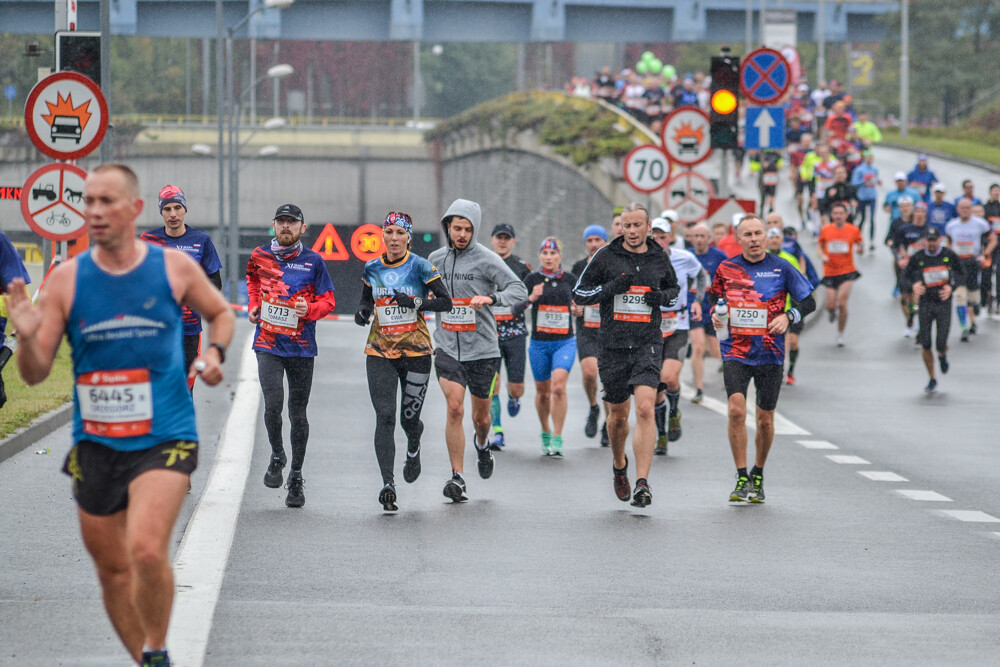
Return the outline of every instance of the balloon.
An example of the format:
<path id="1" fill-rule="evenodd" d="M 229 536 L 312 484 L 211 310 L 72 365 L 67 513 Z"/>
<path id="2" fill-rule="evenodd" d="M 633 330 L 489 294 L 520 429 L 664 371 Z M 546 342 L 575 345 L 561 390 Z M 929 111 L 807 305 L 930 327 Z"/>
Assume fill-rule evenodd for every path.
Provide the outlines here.
<path id="1" fill-rule="evenodd" d="M 645 51 L 642 55 L 642 60 L 648 62 L 653 61 L 651 60 L 655 59 L 655 54 L 650 51 Z"/>
<path id="2" fill-rule="evenodd" d="M 668 64 L 662 66 L 662 75 L 666 78 L 671 79 L 676 78 L 676 70 L 673 65 Z"/>
<path id="3" fill-rule="evenodd" d="M 661 71 L 663 66 L 661 61 L 659 59 L 655 59 L 649 63 L 649 71 L 653 74 L 659 74 Z"/>
<path id="4" fill-rule="evenodd" d="M 641 60 L 636 63 L 635 67 L 635 71 L 640 74 L 644 74 L 648 73 L 649 69 L 648 62 Z"/>

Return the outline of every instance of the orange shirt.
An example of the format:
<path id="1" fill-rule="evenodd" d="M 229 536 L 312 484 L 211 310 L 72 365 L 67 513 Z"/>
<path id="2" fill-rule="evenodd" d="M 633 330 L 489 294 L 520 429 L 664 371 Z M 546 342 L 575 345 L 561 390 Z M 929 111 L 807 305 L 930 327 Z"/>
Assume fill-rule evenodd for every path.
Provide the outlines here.
<path id="1" fill-rule="evenodd" d="M 718 241 L 716 245 L 717 248 L 726 254 L 727 258 L 737 255 L 742 253 L 742 247 L 736 239 L 735 234 L 733 229 L 731 229 L 729 234 Z"/>
<path id="2" fill-rule="evenodd" d="M 835 224 L 830 223 L 822 228 L 818 240 L 818 245 L 822 253 L 827 257 L 828 261 L 824 263 L 824 276 L 837 276 L 851 273 L 857 270 L 854 261 L 854 250 L 856 244 L 863 244 L 863 238 L 858 228 L 852 224 L 847 223 L 840 229 Z"/>

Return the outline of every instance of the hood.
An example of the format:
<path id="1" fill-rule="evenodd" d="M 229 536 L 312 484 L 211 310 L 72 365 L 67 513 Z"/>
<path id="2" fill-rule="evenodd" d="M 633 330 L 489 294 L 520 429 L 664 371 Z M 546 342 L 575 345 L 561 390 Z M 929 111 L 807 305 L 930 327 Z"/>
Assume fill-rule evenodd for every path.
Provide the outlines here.
<path id="1" fill-rule="evenodd" d="M 442 217 L 441 222 L 442 229 L 446 240 L 447 247 L 451 247 L 450 237 L 448 233 L 448 226 L 445 221 L 452 216 L 459 216 L 467 219 L 471 221 L 473 228 L 473 237 L 468 247 L 470 248 L 475 247 L 478 243 L 478 238 L 481 222 L 481 209 L 479 203 L 464 199 L 456 199 L 449 207 Z"/>

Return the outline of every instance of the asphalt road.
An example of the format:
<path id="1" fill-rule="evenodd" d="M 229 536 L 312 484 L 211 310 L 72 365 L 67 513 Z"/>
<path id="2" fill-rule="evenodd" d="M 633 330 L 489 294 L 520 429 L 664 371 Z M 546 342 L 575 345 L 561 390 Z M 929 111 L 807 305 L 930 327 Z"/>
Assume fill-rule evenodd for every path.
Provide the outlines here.
<path id="1" fill-rule="evenodd" d="M 652 470 L 653 505 L 641 511 L 617 500 L 612 491 L 610 452 L 582 435 L 585 407 L 577 366 L 572 373 L 565 459 L 541 458 L 531 388 L 518 418 L 503 418 L 509 442 L 490 481 L 477 478 L 473 453 L 467 456 L 470 503 L 454 506 L 440 494 L 450 472 L 443 441 L 444 402 L 432 385 L 424 410 L 423 474 L 412 486 L 398 481 L 400 513 L 386 516 L 376 500 L 381 484 L 372 447 L 374 416 L 367 397 L 361 329 L 348 322 L 324 322 L 310 412 L 312 432 L 305 470 L 307 504 L 301 511 L 284 508 L 284 491 L 264 488 L 261 479 L 269 453 L 259 415 L 253 443 L 232 437 L 229 445 L 253 448 L 245 490 L 231 484 L 239 510 L 216 604 L 185 607 L 210 616 L 204 665 L 345 664 L 730 664 L 746 661 L 782 664 L 996 664 L 1000 610 L 996 564 L 1000 541 L 1000 499 L 993 493 L 999 462 L 993 389 L 1000 343 L 1000 322 L 987 321 L 968 345 L 952 337 L 952 369 L 933 398 L 924 395 L 925 371 L 892 300 L 889 253 L 882 250 L 858 259 L 862 276 L 852 297 L 846 348 L 835 347 L 833 325 L 819 320 L 805 332 L 795 386 L 783 389 L 778 409 L 784 418 L 766 471 L 767 505 L 731 505 L 727 500 L 734 481 L 723 416 L 712 401 L 698 407 L 683 399 L 684 436 Z M 68 481 L 58 470 L 70 440 L 66 427 L 1 465 L 0 665 L 128 664 L 102 609 L 93 570 L 79 542 Z M 217 511 L 204 502 L 192 524 L 189 520 L 204 490 L 235 387 L 240 354 L 231 352 L 226 387 L 197 390 L 204 446 L 194 488 L 176 535 L 177 542 Z M 983 192 L 993 177 L 931 161 L 953 193 L 967 174 Z M 883 180 L 912 163 L 912 155 L 879 149 Z M 184 637 L 170 647 L 180 665 L 198 664 L 203 654 Z M 725 397 L 716 361 L 707 362 L 706 394 L 720 403 Z M 190 583 L 180 579 L 178 599 L 192 599 Z M 786 214 L 790 193 L 784 187 L 778 195 Z M 32 453 L 49 445 L 51 455 Z"/>

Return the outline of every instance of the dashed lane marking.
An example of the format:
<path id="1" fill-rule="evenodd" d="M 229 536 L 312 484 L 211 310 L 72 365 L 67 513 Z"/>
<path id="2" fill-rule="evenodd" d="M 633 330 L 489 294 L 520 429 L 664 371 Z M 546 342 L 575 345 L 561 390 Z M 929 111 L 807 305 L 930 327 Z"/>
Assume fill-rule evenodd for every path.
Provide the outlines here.
<path id="1" fill-rule="evenodd" d="M 975 510 L 941 510 L 942 513 L 953 518 L 966 522 L 1000 523 L 1000 519 L 981 511 Z"/>
<path id="2" fill-rule="evenodd" d="M 807 436 L 812 434 L 795 424 L 776 411 L 774 417 L 775 435 L 792 435 Z M 700 405 L 728 419 L 728 404 L 724 402 L 709 396 L 704 396 Z M 748 390 L 746 424 L 749 429 L 756 429 L 755 398 L 754 388 L 752 387 Z M 688 401 L 695 395 L 694 388 L 682 383 L 681 396 Z"/>
<path id="3" fill-rule="evenodd" d="M 918 501 L 943 502 L 953 502 L 950 498 L 936 492 L 928 490 L 921 490 L 897 489 L 896 492 L 910 499 Z"/>
<path id="4" fill-rule="evenodd" d="M 826 455 L 826 458 L 838 464 L 853 465 L 870 465 L 869 461 L 858 456 L 852 455 Z"/>
<path id="5" fill-rule="evenodd" d="M 858 471 L 859 474 L 873 481 L 894 482 L 907 482 L 907 479 L 893 472 L 885 471 Z"/>
<path id="6" fill-rule="evenodd" d="M 837 450 L 839 447 L 827 441 L 819 440 L 798 440 L 796 443 L 808 449 L 816 449 Z"/>

